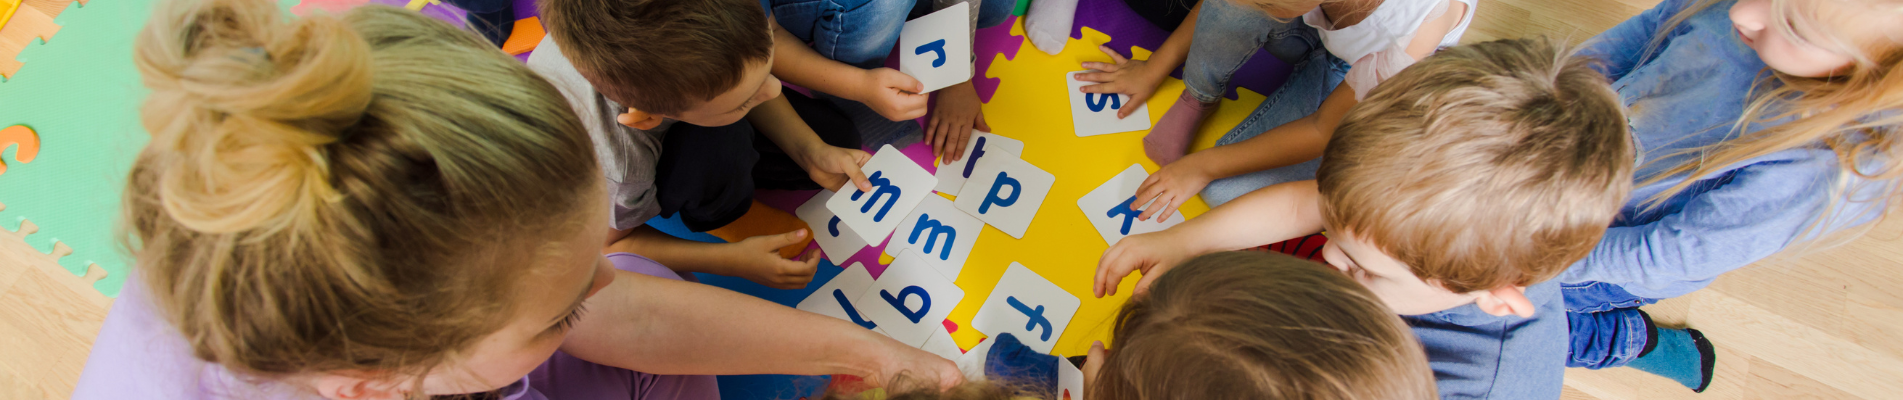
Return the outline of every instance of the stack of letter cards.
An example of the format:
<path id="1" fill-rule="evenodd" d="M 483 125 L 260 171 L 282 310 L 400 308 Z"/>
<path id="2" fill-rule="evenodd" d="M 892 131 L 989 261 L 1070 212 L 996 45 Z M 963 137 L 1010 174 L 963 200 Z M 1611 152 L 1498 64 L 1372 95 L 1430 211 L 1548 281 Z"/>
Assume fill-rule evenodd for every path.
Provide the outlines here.
<path id="1" fill-rule="evenodd" d="M 902 28 L 899 44 L 900 71 L 920 81 L 924 88 L 922 93 L 927 93 L 970 80 L 973 75 L 972 60 L 971 8 L 960 3 L 907 22 Z"/>
<path id="2" fill-rule="evenodd" d="M 840 262 L 871 245 L 885 243 L 883 252 L 895 261 L 876 279 L 863 264 L 853 263 L 798 304 L 799 309 L 845 320 L 963 364 L 976 357 L 978 377 L 982 377 L 982 361 L 990 340 L 969 351 L 962 351 L 945 327 L 945 320 L 966 294 L 956 283 L 986 224 L 1021 240 L 1056 181 L 1055 176 L 1023 160 L 1024 142 L 992 133 L 973 132 L 962 159 L 940 164 L 932 174 L 890 145 L 883 147 L 861 168 L 873 189 L 866 192 L 849 183 L 834 191 L 821 191 L 795 211 L 812 228 L 815 239 L 827 258 Z M 970 326 L 989 337 L 1009 333 L 1036 351 L 1050 353 L 1081 306 L 1080 299 L 1021 264 L 1012 262 L 978 311 Z M 1180 216 L 1167 221 L 1137 221 L 1128 210 L 1136 189 L 1147 176 L 1141 165 L 1133 165 L 1077 202 L 1109 244 L 1131 234 L 1161 230 L 1182 221 Z M 1081 372 L 1062 361 L 1062 387 L 1072 399 L 1081 388 Z M 956 195 L 956 201 L 933 195 L 933 191 Z"/>
<path id="3" fill-rule="evenodd" d="M 964 297 L 964 291 L 917 256 L 909 253 L 901 255 L 877 280 L 873 279 L 861 264 L 854 263 L 797 305 L 799 309 L 839 318 L 882 333 L 911 346 L 923 348 L 936 336 L 946 332 L 943 322 L 953 309 Z M 947 335 L 936 344 L 941 350 L 946 343 L 956 348 Z"/>
<path id="4" fill-rule="evenodd" d="M 1151 128 L 1147 106 L 1143 104 L 1131 104 L 1132 99 L 1129 95 L 1113 94 L 1083 93 L 1081 88 L 1092 83 L 1078 80 L 1075 75 L 1082 73 L 1097 72 L 1093 70 L 1066 72 L 1066 77 L 1075 133 L 1080 137 L 1145 130 Z M 1118 111 L 1125 107 L 1139 107 L 1136 111 L 1124 118 L 1117 118 Z"/>
<path id="5" fill-rule="evenodd" d="M 1137 209 L 1146 204 L 1136 204 L 1136 192 L 1149 175 L 1140 164 L 1133 164 L 1104 184 L 1078 199 L 1078 205 L 1108 245 L 1114 245 L 1123 238 L 1132 235 L 1160 231 L 1183 222 L 1184 218 L 1178 213 L 1172 213 L 1168 219 L 1152 218 L 1146 222 L 1137 218 L 1142 211 L 1133 210 L 1133 204 Z"/>

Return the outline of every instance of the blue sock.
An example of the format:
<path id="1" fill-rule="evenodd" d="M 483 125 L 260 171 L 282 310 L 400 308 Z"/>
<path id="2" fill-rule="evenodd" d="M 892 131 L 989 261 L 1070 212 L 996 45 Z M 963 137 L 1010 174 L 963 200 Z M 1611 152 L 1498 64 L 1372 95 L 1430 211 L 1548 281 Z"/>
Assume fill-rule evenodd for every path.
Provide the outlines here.
<path id="1" fill-rule="evenodd" d="M 1646 351 L 1626 365 L 1626 366 L 1674 380 L 1696 392 L 1701 392 L 1707 388 L 1712 379 L 1715 365 L 1715 351 L 1712 345 L 1701 332 L 1694 329 L 1672 329 L 1653 326 L 1648 315 L 1646 321 L 1652 332 Z"/>

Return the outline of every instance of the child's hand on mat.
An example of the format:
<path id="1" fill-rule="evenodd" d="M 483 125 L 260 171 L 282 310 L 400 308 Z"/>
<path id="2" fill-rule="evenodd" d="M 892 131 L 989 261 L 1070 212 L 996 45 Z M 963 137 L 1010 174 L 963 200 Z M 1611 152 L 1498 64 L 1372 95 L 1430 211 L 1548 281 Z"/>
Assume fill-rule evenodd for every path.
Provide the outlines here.
<path id="1" fill-rule="evenodd" d="M 1153 96 L 1158 86 L 1171 71 L 1164 69 L 1152 70 L 1147 61 L 1127 59 L 1117 52 L 1105 46 L 1099 45 L 1100 50 L 1111 57 L 1115 63 L 1089 62 L 1082 63 L 1083 68 L 1100 71 L 1076 75 L 1078 80 L 1099 83 L 1081 87 L 1080 91 L 1087 93 L 1117 93 L 1131 96 L 1130 104 L 1143 104 Z M 1140 107 L 1122 107 L 1117 114 L 1119 118 L 1127 117 Z"/>
<path id="2" fill-rule="evenodd" d="M 1173 230 L 1165 230 L 1125 237 L 1105 252 L 1100 261 L 1093 283 L 1094 295 L 1099 298 L 1116 294 L 1117 287 L 1124 278 L 1133 272 L 1141 272 L 1142 276 L 1135 286 L 1135 294 L 1141 294 L 1147 291 L 1147 286 L 1170 269 L 1193 255 L 1183 251 L 1186 247 L 1176 241 Z"/>
<path id="3" fill-rule="evenodd" d="M 808 234 L 807 229 L 799 229 L 788 233 L 750 237 L 730 245 L 738 247 L 738 251 L 726 252 L 731 257 L 735 257 L 728 263 L 733 269 L 724 275 L 740 277 L 768 287 L 779 289 L 800 289 L 806 287 L 816 272 L 820 257 L 818 251 L 809 251 L 798 259 L 782 259 L 778 249 L 801 242 Z"/>
<path id="4" fill-rule="evenodd" d="M 817 143 L 798 153 L 795 161 L 809 173 L 809 177 L 816 183 L 827 190 L 837 190 L 850 181 L 861 191 L 871 191 L 872 187 L 860 168 L 870 159 L 871 155 L 861 150 L 843 148 L 822 143 Z"/>
<path id="5" fill-rule="evenodd" d="M 868 70 L 864 70 L 865 76 L 862 80 L 861 92 L 849 99 L 862 102 L 884 117 L 893 121 L 900 121 L 916 119 L 925 115 L 929 95 L 921 93 L 924 87 L 917 79 L 896 70 L 882 67 Z"/>
<path id="6" fill-rule="evenodd" d="M 971 81 L 966 81 L 937 91 L 938 97 L 937 103 L 930 119 L 926 126 L 924 140 L 932 145 L 936 154 L 946 162 L 956 161 L 961 158 L 968 139 L 973 129 L 989 132 L 990 128 L 984 119 L 981 102 Z"/>
<path id="7" fill-rule="evenodd" d="M 1197 164 L 1187 158 L 1163 166 L 1154 174 L 1145 179 L 1138 189 L 1131 208 L 1143 212 L 1138 216 L 1139 220 L 1149 221 L 1154 216 L 1160 221 L 1168 219 L 1183 204 L 1191 197 L 1197 195 L 1211 180 L 1206 173 L 1202 172 Z M 1137 208 L 1146 204 L 1147 208 L 1141 209 Z"/>

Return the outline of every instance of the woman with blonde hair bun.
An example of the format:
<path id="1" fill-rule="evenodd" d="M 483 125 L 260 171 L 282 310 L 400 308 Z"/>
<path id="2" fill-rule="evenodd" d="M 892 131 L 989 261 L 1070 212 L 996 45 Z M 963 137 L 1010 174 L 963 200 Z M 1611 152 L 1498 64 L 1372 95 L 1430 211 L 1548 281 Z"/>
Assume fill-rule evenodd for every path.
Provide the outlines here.
<path id="1" fill-rule="evenodd" d="M 150 95 L 140 113 L 152 140 L 135 162 L 124 201 L 126 242 L 137 263 L 133 278 L 108 316 L 74 397 L 80 399 L 289 398 L 374 399 L 473 394 L 473 398 L 718 398 L 711 374 L 853 374 L 877 382 L 904 373 L 954 385 L 961 379 L 950 362 L 848 323 L 690 282 L 640 255 L 601 253 L 604 230 L 594 229 L 608 208 L 589 138 L 554 86 L 474 35 L 403 9 L 371 5 L 333 16 L 290 17 L 265 0 L 179 0 L 161 2 L 138 41 L 135 59 Z"/>

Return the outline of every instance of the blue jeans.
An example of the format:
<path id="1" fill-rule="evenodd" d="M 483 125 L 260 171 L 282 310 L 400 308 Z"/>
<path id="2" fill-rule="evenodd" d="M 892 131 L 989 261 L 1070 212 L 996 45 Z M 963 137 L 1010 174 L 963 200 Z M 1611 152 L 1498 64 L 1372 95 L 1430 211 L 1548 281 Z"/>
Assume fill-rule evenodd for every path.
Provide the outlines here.
<path id="1" fill-rule="evenodd" d="M 1637 358 L 1644 350 L 1650 335 L 1649 327 L 1638 307 L 1659 301 L 1632 295 L 1617 285 L 1601 282 L 1563 283 L 1561 289 L 1565 302 L 1567 318 L 1570 326 L 1570 353 L 1566 366 L 1594 369 L 1622 366 Z"/>
<path id="2" fill-rule="evenodd" d="M 869 69 L 881 67 L 896 45 L 904 22 L 935 10 L 936 0 L 764 0 L 770 3 L 770 10 L 777 22 L 800 40 L 810 43 L 819 54 L 827 58 L 860 68 Z M 875 149 L 887 144 L 902 148 L 918 140 L 922 131 L 919 125 L 912 120 L 890 121 L 862 103 L 823 93 L 818 96 L 832 102 L 852 121 L 863 145 Z M 978 28 L 996 26 L 1008 18 L 1016 4 L 1015 0 L 981 0 L 975 22 Z"/>
<path id="3" fill-rule="evenodd" d="M 1218 140 L 1217 146 L 1232 144 L 1252 138 L 1273 128 L 1313 114 L 1340 83 L 1351 65 L 1331 55 L 1324 47 L 1317 31 L 1298 20 L 1277 21 L 1258 10 L 1239 6 L 1229 1 L 1204 1 L 1198 18 L 1195 35 L 1183 71 L 1186 88 L 1198 101 L 1211 102 L 1219 100 L 1231 78 L 1258 48 L 1293 66 L 1291 74 L 1282 86 L 1268 96 L 1253 113 Z M 1294 165 L 1214 180 L 1201 193 L 1203 200 L 1212 208 L 1256 189 L 1284 182 L 1313 179 L 1320 162 L 1316 159 Z"/>
<path id="4" fill-rule="evenodd" d="M 772 14 L 779 24 L 801 40 L 810 43 L 819 54 L 829 59 L 866 69 L 878 68 L 883 65 L 890 52 L 896 46 L 904 21 L 934 11 L 933 0 L 770 0 Z M 1017 1 L 1012 0 L 982 0 L 977 18 L 977 28 L 999 25 L 1009 17 Z"/>

